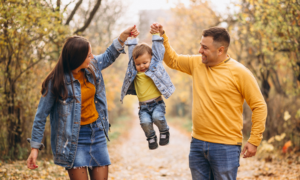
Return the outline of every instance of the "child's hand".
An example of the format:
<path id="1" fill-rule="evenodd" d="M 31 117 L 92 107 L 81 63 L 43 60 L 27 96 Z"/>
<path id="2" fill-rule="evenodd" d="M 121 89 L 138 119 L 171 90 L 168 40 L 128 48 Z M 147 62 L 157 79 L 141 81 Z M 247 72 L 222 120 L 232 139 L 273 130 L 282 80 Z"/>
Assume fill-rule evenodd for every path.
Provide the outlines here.
<path id="1" fill-rule="evenodd" d="M 150 31 L 151 34 L 155 34 L 159 33 L 159 29 L 154 25 L 152 23 Z"/>
<path id="2" fill-rule="evenodd" d="M 136 25 L 133 26 L 135 27 L 131 30 L 130 35 L 129 37 L 133 36 L 135 38 L 139 35 L 139 31 L 137 30 Z"/>
<path id="3" fill-rule="evenodd" d="M 150 33 L 153 34 L 160 33 L 161 37 L 162 36 L 164 32 L 163 27 L 161 24 L 157 23 L 153 23 L 151 26 Z"/>

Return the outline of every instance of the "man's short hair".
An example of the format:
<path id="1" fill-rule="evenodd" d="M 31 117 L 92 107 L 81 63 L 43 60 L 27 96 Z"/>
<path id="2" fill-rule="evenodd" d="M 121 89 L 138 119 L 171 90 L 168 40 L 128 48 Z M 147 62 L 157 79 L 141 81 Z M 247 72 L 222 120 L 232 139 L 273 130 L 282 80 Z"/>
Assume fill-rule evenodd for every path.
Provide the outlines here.
<path id="1" fill-rule="evenodd" d="M 132 56 L 134 60 L 138 58 L 138 57 L 144 55 L 142 54 L 148 53 L 151 57 L 152 55 L 152 49 L 149 45 L 145 43 L 140 43 L 142 44 L 139 44 L 133 49 Z"/>
<path id="2" fill-rule="evenodd" d="M 228 32 L 225 28 L 219 27 L 211 27 L 211 28 L 204 30 L 202 34 L 203 37 L 209 37 L 207 36 L 213 37 L 213 41 L 219 43 L 220 43 L 223 47 L 224 45 L 226 52 L 230 44 L 230 36 Z"/>

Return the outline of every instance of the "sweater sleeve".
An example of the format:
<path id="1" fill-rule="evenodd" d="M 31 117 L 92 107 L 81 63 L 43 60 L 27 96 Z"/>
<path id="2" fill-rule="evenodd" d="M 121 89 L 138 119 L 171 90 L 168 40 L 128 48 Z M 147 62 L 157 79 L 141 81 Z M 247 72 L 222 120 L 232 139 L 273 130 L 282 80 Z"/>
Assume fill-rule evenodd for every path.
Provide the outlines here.
<path id="1" fill-rule="evenodd" d="M 240 64 L 240 67 L 237 68 L 233 70 L 233 73 L 237 81 L 238 87 L 239 90 L 243 97 L 246 101 L 252 111 L 252 124 L 250 137 L 248 141 L 250 143 L 258 147 L 263 137 L 262 133 L 263 133 L 265 129 L 265 125 L 267 114 L 267 107 L 264 99 L 261 92 L 258 84 L 255 78 L 251 72 L 247 68 Z"/>
<path id="2" fill-rule="evenodd" d="M 172 68 L 173 69 L 178 70 L 187 74 L 192 75 L 193 67 L 193 61 L 195 58 L 196 57 L 201 57 L 199 56 L 182 55 L 178 55 L 173 49 L 170 45 L 166 33 L 164 33 L 162 37 L 164 38 L 164 42 L 163 43 L 165 48 L 164 61 L 168 67 Z M 200 60 L 199 64 L 201 62 Z"/>

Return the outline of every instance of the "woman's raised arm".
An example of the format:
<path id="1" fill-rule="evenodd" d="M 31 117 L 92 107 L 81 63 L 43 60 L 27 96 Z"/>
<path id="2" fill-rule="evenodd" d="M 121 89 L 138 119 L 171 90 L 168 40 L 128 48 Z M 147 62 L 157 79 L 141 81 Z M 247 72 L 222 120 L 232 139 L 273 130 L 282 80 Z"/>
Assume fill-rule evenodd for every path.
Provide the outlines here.
<path id="1" fill-rule="evenodd" d="M 129 27 L 121 33 L 119 37 L 115 39 L 110 47 L 108 47 L 106 51 L 102 54 L 94 56 L 95 60 L 97 61 L 97 65 L 100 70 L 102 70 L 104 69 L 113 63 L 119 55 L 119 54 L 124 53 L 125 53 L 124 48 L 124 44 L 128 37 L 132 36 L 130 35 L 136 36 L 139 34 L 138 30 L 137 30 L 135 25 L 130 27 Z"/>

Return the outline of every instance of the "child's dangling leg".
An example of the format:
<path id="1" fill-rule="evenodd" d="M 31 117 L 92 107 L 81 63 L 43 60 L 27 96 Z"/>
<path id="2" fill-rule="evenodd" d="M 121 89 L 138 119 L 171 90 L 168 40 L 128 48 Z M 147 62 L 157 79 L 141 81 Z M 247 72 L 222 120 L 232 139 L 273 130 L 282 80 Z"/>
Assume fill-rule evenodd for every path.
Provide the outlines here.
<path id="1" fill-rule="evenodd" d="M 160 132 L 160 139 L 159 144 L 162 146 L 167 145 L 169 142 L 170 133 L 169 132 L 169 126 L 167 124 L 165 116 L 165 104 L 164 102 L 160 102 L 160 103 L 156 105 L 152 115 L 152 118 L 154 123 L 158 128 Z"/>
<path id="2" fill-rule="evenodd" d="M 150 113 L 148 112 L 148 108 L 146 107 L 143 108 L 143 106 L 148 106 L 146 105 L 141 105 L 139 113 L 140 124 L 147 138 L 149 149 L 154 150 L 152 149 L 156 149 L 158 146 L 157 142 L 157 138 L 155 132 L 153 128 L 153 122 L 152 122 Z"/>

